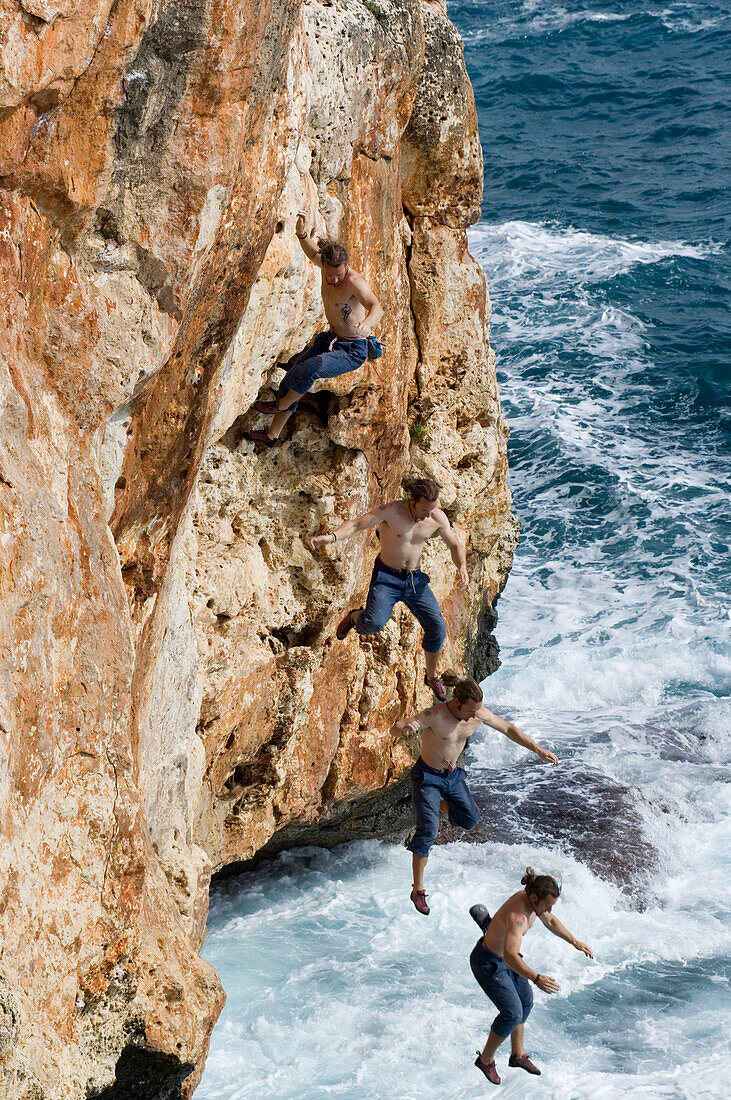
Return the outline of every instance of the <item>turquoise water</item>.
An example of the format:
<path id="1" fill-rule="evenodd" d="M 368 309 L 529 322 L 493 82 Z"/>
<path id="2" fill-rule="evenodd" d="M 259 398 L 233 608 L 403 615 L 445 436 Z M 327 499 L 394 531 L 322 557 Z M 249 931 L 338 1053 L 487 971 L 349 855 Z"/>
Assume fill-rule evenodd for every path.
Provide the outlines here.
<path id="1" fill-rule="evenodd" d="M 729 1093 L 729 779 L 728 508 L 729 348 L 728 118 L 731 11 L 728 5 L 695 3 L 587 3 L 459 3 L 448 9 L 463 35 L 478 106 L 487 169 L 483 221 L 471 231 L 471 246 L 489 276 L 503 408 L 511 424 L 511 481 L 524 536 L 498 612 L 502 667 L 484 686 L 488 704 L 558 752 L 560 767 L 544 769 L 496 734 L 482 730 L 469 749 L 470 780 L 484 816 L 472 842 L 438 846 L 429 862 L 432 914 L 426 921 L 408 906 L 409 856 L 401 847 L 372 842 L 283 854 L 251 876 L 214 887 L 205 953 L 220 971 L 228 997 L 197 1098 L 475 1098 L 492 1090 L 471 1064 L 494 1014 L 468 969 L 467 956 L 476 936 L 466 910 L 475 900 L 493 904 L 515 888 L 526 862 L 560 877 L 565 888 L 556 913 L 596 950 L 593 964 L 541 929 L 526 938 L 525 958 L 563 985 L 555 999 L 540 995 L 526 1029 L 527 1047 L 545 1072 L 539 1080 L 509 1069 L 499 1053 L 503 1096 L 572 1098 L 726 1097 Z"/>

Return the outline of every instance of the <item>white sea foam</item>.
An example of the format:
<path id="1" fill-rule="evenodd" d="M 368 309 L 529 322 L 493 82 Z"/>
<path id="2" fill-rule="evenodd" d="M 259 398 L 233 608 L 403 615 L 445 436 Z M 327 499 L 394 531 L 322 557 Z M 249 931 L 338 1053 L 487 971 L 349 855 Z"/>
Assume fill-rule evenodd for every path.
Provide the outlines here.
<path id="1" fill-rule="evenodd" d="M 251 884 L 229 885 L 217 891 L 214 922 L 204 952 L 227 980 L 229 1001 L 214 1037 L 204 1078 L 197 1095 L 204 1099 L 267 1096 L 303 1100 L 316 1097 L 420 1098 L 482 1094 L 472 1052 L 483 1044 L 494 1011 L 471 976 L 467 960 L 477 933 L 466 911 L 477 899 L 493 905 L 513 889 L 527 862 L 548 867 L 563 880 L 560 918 L 594 947 L 594 963 L 537 927 L 525 940 L 526 959 L 561 981 L 561 994 L 550 999 L 538 993 L 528 1028 L 530 1048 L 544 1069 L 541 1094 L 563 1100 L 567 1097 L 681 1095 L 672 1091 L 650 1093 L 649 1087 L 672 1089 L 682 1077 L 670 1052 L 688 1031 L 713 1022 L 706 1017 L 719 1007 L 728 985 L 714 981 L 717 953 L 723 949 L 723 929 L 711 915 L 678 896 L 642 912 L 630 908 L 620 892 L 559 851 L 520 845 L 448 845 L 435 849 L 429 865 L 433 910 L 428 922 L 408 908 L 409 854 L 393 846 L 365 842 L 330 851 L 303 851 L 281 857 Z M 660 973 L 676 992 L 656 1025 L 647 1023 L 632 1002 L 641 992 L 642 979 Z M 720 1069 L 721 1057 L 706 1032 L 685 1067 L 713 1090 L 714 1077 L 706 1072 L 707 1065 Z M 683 1004 L 684 972 L 706 975 L 709 1001 L 698 1018 L 699 1005 Z M 505 1053 L 499 1059 L 507 1096 L 527 1096 L 528 1082 L 507 1069 Z M 627 1033 L 623 1011 L 638 1025 Z"/>
<path id="2" fill-rule="evenodd" d="M 731 23 L 731 12 L 721 4 L 706 5 L 705 10 L 708 14 L 703 14 L 705 6 L 697 4 L 697 0 L 689 2 L 683 2 L 677 3 L 661 9 L 656 9 L 648 13 L 655 17 L 660 19 L 666 29 L 674 33 L 695 34 L 709 30 L 715 30 L 724 26 L 728 27 Z"/>
<path id="3" fill-rule="evenodd" d="M 690 463 L 687 446 L 670 448 L 663 437 L 632 429 L 633 407 L 655 403 L 653 384 L 647 375 L 649 335 L 643 321 L 626 308 L 620 309 L 607 300 L 607 283 L 639 264 L 653 264 L 671 257 L 702 258 L 717 250 L 717 245 L 679 241 L 637 242 L 522 222 L 510 222 L 494 226 L 479 225 L 471 234 L 471 246 L 487 270 L 497 306 L 493 318 L 496 348 L 510 347 L 512 359 L 520 355 L 520 369 L 513 371 L 504 393 L 513 428 L 519 432 L 539 425 L 544 447 L 552 441 L 567 469 L 603 468 L 616 483 L 616 492 L 625 508 L 644 506 L 654 520 L 670 504 L 676 508 L 679 528 L 697 540 L 703 528 L 687 498 L 703 498 L 696 509 L 722 508 L 727 491 L 715 453 L 707 460 L 699 437 Z M 572 370 L 545 370 L 557 351 L 574 354 L 577 366 Z M 538 455 L 534 469 L 520 472 L 529 491 L 547 475 Z M 572 513 L 574 504 L 555 501 L 560 512 Z M 692 570 L 682 570 L 692 584 Z M 590 374 L 579 373 L 582 362 Z M 510 358 L 502 363 L 510 371 Z"/>
<path id="4" fill-rule="evenodd" d="M 627 240 L 567 227 L 555 227 L 518 220 L 495 224 L 480 223 L 468 231 L 471 250 L 491 273 L 491 280 L 526 279 L 533 285 L 547 285 L 555 290 L 557 278 L 561 287 L 606 279 L 629 270 L 637 264 L 653 264 L 670 257 L 701 258 L 720 251 L 722 246 L 715 242 L 690 243 L 683 241 L 667 241 L 647 242 Z"/>
<path id="5" fill-rule="evenodd" d="M 717 468 L 698 444 L 693 456 L 630 424 L 634 407 L 652 395 L 645 377 L 651 347 L 642 320 L 598 294 L 595 286 L 640 265 L 678 257 L 702 258 L 715 246 L 675 241 L 634 242 L 522 222 L 473 229 L 471 245 L 488 270 L 495 302 L 494 331 L 514 435 L 537 449 L 519 470 L 518 505 L 534 512 L 499 609 L 502 667 L 485 685 L 487 704 L 557 750 L 557 769 L 539 763 L 495 731 L 480 730 L 467 752 L 473 777 L 507 776 L 518 804 L 537 780 L 561 792 L 572 767 L 616 785 L 640 824 L 642 842 L 653 855 L 641 900 L 599 877 L 557 842 L 452 844 L 434 848 L 426 873 L 433 913 L 426 921 L 409 906 L 410 858 L 400 847 L 373 842 L 287 853 L 242 881 L 216 887 L 205 955 L 219 968 L 229 998 L 196 1097 L 207 1100 L 347 1098 L 351 1100 L 429 1100 L 486 1094 L 472 1061 L 495 1013 L 470 974 L 467 957 L 477 935 L 466 911 L 476 900 L 494 905 L 516 887 L 526 863 L 558 875 L 565 887 L 556 914 L 597 953 L 593 964 L 538 927 L 524 941 L 527 960 L 563 984 L 555 999 L 538 994 L 525 1036 L 544 1073 L 539 1083 L 507 1068 L 507 1051 L 497 1055 L 506 1097 L 542 1096 L 556 1100 L 726 1097 L 729 1062 L 719 1030 L 729 1007 L 728 908 L 730 705 L 722 697 L 731 679 L 727 614 L 716 575 L 697 569 L 698 552 L 719 539 L 711 521 L 727 492 Z M 588 369 L 545 369 L 557 347 Z M 583 516 L 602 492 L 608 515 Z M 597 834 L 604 829 L 600 786 L 594 800 Z M 564 538 L 542 531 L 551 523 L 564 526 Z"/>
<path id="6" fill-rule="evenodd" d="M 467 32 L 464 40 L 468 42 L 484 41 L 501 42 L 523 36 L 539 37 L 549 34 L 563 31 L 576 24 L 624 22 L 631 17 L 631 13 L 611 12 L 596 12 L 588 9 L 572 12 L 561 6 L 550 6 L 546 8 L 540 3 L 523 3 L 522 8 L 523 18 L 513 19 L 496 19 L 487 27 Z"/>
<path id="7" fill-rule="evenodd" d="M 571 10 L 565 6 L 545 3 L 541 0 L 529 0 L 521 5 L 520 15 L 492 20 L 489 26 L 467 31 L 464 36 L 466 43 L 487 42 L 500 43 L 518 38 L 539 37 L 562 32 L 580 25 L 620 23 L 643 17 L 654 20 L 659 20 L 668 31 L 679 34 L 694 34 L 727 26 L 730 20 L 729 12 L 722 10 L 719 5 L 707 5 L 705 10 L 696 2 L 681 2 L 664 7 L 644 9 L 637 7 L 630 11 L 597 11 L 589 9 Z"/>

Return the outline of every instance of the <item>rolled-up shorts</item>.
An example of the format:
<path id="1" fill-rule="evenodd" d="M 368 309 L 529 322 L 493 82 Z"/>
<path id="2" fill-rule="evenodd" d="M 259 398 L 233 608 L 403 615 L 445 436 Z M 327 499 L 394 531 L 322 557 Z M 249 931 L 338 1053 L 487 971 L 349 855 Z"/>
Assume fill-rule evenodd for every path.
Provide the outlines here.
<path id="1" fill-rule="evenodd" d="M 533 994 L 530 982 L 507 966 L 503 958 L 485 948 L 482 937 L 474 947 L 470 957 L 470 965 L 474 976 L 483 990 L 499 1011 L 491 1026 L 494 1032 L 504 1038 L 510 1035 L 515 1028 L 526 1021 L 533 1005 Z"/>
<path id="2" fill-rule="evenodd" d="M 424 630 L 422 646 L 426 652 L 437 653 L 441 651 L 447 634 L 445 622 L 437 601 L 429 585 L 429 575 L 420 570 L 394 569 L 384 564 L 379 557 L 375 561 L 365 607 L 355 620 L 355 630 L 360 635 L 368 635 L 380 632 L 388 621 L 397 602 L 403 602 L 415 617 Z"/>
<path id="3" fill-rule="evenodd" d="M 480 815 L 466 782 L 466 772 L 460 766 L 450 771 L 437 771 L 425 763 L 420 756 L 411 771 L 412 797 L 416 820 L 416 830 L 408 846 L 408 851 L 426 858 L 438 835 L 440 799 L 444 799 L 448 808 L 450 824 L 465 829 L 471 829 L 478 823 Z"/>
<path id="4" fill-rule="evenodd" d="M 279 388 L 279 395 L 282 396 L 290 391 L 303 395 L 309 391 L 315 382 L 322 379 L 336 377 L 362 367 L 368 355 L 368 339 L 343 339 L 328 331 L 317 335 L 309 347 L 292 361 Z M 296 409 L 299 401 L 289 407 L 292 411 Z"/>

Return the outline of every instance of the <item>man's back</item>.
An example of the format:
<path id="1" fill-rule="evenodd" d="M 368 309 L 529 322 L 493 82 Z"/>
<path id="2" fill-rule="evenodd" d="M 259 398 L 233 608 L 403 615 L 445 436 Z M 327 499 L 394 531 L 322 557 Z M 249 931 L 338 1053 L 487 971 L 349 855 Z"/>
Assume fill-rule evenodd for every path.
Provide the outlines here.
<path id="1" fill-rule="evenodd" d="M 485 934 L 484 943 L 486 948 L 494 954 L 502 957 L 503 953 L 505 935 L 516 917 L 527 921 L 522 930 L 525 931 L 532 926 L 535 920 L 535 915 L 531 910 L 526 911 L 526 898 L 525 891 L 521 890 L 514 894 L 502 904 L 492 918 Z"/>

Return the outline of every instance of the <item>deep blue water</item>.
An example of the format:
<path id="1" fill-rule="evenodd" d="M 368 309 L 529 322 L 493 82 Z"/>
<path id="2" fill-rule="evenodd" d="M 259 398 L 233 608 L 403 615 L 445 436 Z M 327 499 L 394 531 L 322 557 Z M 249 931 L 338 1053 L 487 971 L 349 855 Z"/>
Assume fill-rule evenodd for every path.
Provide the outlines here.
<path id="1" fill-rule="evenodd" d="M 450 3 L 450 13 L 464 37 L 486 155 L 483 220 L 471 230 L 471 247 L 489 277 L 503 411 L 511 425 L 511 483 L 523 536 L 499 610 L 502 668 L 484 684 L 487 704 L 557 751 L 559 768 L 542 768 L 494 732 L 476 734 L 468 754 L 470 782 L 484 815 L 473 842 L 434 848 L 428 871 L 433 910 L 427 922 L 408 907 L 409 856 L 400 848 L 375 842 L 286 853 L 249 878 L 214 888 L 205 954 L 220 969 L 229 998 L 197 1096 L 445 1100 L 490 1091 L 471 1063 L 494 1015 L 466 966 L 474 931 L 465 910 L 475 900 L 494 903 L 514 889 L 527 862 L 564 880 L 559 917 L 596 950 L 593 964 L 543 931 L 525 939 L 526 958 L 563 984 L 557 998 L 538 997 L 525 1036 L 544 1077 L 532 1081 L 498 1057 L 503 1096 L 599 1100 L 728 1096 L 730 822 L 729 475 L 729 79 L 731 7 L 710 2 Z"/>

